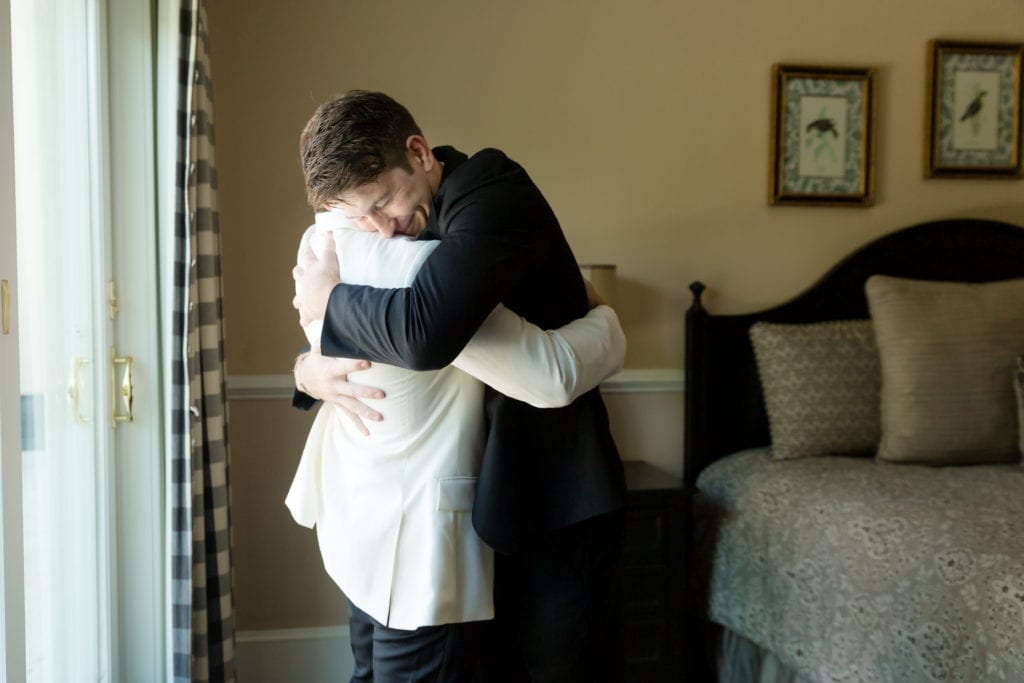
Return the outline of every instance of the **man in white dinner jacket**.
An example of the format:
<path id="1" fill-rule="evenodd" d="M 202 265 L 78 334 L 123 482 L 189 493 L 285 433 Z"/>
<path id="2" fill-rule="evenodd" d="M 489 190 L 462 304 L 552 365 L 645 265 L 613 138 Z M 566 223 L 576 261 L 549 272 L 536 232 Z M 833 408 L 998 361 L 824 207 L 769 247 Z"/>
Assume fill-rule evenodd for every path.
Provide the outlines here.
<path id="1" fill-rule="evenodd" d="M 384 417 L 368 433 L 330 402 L 322 406 L 313 424 L 286 502 L 298 524 L 315 526 L 325 567 L 349 600 L 352 645 L 356 663 L 353 681 L 471 681 L 479 655 L 482 624 L 493 617 L 493 551 L 477 537 L 470 518 L 485 438 L 484 382 L 505 395 L 541 408 L 565 406 L 622 367 L 626 342 L 613 310 L 597 305 L 585 317 L 547 333 L 499 304 L 450 367 L 421 373 L 379 363 L 349 376 L 352 381 L 383 389 L 386 397 L 369 403 Z M 345 282 L 382 287 L 407 287 L 438 242 L 384 237 L 361 229 L 336 211 L 317 214 L 317 224 L 306 231 L 299 249 L 300 268 L 308 245 L 319 256 L 334 249 Z M 320 320 L 304 328 L 314 352 L 319 343 Z"/>

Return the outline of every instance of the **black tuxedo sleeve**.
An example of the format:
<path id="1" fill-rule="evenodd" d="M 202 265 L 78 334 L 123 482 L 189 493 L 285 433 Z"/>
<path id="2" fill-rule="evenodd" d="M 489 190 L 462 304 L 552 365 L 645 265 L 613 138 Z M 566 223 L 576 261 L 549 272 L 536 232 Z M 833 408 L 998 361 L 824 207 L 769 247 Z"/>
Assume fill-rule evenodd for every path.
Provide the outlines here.
<path id="1" fill-rule="evenodd" d="M 536 229 L 530 216 L 550 214 L 546 201 L 518 165 L 519 173 L 498 173 L 448 188 L 437 218 L 443 227 L 444 239 L 426 261 L 409 289 L 383 289 L 342 284 L 336 287 L 330 296 L 321 339 L 321 350 L 324 355 L 365 359 L 417 370 L 431 370 L 449 365 L 505 294 L 530 273 L 551 246 L 545 231 Z"/>
<path id="2" fill-rule="evenodd" d="M 293 392 L 292 403 L 292 407 L 307 411 L 314 407 L 319 402 L 318 400 L 296 388 Z"/>
<path id="3" fill-rule="evenodd" d="M 307 411 L 314 407 L 320 401 L 300 390 L 296 387 L 293 392 L 292 403 L 292 407 Z M 308 342 L 301 350 L 298 355 L 308 352 L 312 348 Z"/>

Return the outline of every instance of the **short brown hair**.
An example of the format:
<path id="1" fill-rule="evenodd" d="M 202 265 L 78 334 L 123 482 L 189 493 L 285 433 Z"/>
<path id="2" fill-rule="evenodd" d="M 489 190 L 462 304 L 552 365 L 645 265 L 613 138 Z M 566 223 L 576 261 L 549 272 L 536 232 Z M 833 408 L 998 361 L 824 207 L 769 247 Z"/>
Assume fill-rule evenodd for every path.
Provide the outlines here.
<path id="1" fill-rule="evenodd" d="M 412 171 L 406 155 L 406 141 L 410 135 L 423 135 L 407 109 L 383 93 L 360 90 L 352 90 L 319 106 L 303 130 L 300 139 L 300 158 L 309 204 L 316 210 L 322 209 L 344 192 L 373 181 L 383 173 L 397 167 Z"/>

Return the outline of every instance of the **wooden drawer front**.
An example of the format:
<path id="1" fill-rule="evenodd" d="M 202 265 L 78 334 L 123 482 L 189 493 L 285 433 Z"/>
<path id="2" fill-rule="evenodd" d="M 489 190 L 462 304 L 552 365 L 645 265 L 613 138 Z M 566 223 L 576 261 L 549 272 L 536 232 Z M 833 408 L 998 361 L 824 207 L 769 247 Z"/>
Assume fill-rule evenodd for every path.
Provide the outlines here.
<path id="1" fill-rule="evenodd" d="M 665 567 L 652 566 L 628 568 L 625 573 L 624 600 L 627 614 L 643 613 L 654 614 L 662 614 L 669 607 L 670 601 L 668 578 L 668 574 Z"/>
<path id="2" fill-rule="evenodd" d="M 631 664 L 650 664 L 662 662 L 665 658 L 667 644 L 666 639 L 669 630 L 664 620 L 629 620 L 626 632 L 625 653 L 627 662 Z"/>
<path id="3" fill-rule="evenodd" d="M 626 516 L 625 557 L 627 564 L 648 563 L 652 562 L 663 563 L 667 562 L 669 519 L 668 510 L 664 507 L 646 507 L 637 505 L 628 509 Z"/>

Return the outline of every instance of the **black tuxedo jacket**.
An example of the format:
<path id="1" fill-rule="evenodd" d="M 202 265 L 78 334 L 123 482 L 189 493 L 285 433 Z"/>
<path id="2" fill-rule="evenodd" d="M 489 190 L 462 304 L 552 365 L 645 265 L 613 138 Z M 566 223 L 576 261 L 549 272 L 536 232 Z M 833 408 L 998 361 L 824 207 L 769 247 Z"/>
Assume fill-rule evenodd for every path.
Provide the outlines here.
<path id="1" fill-rule="evenodd" d="M 470 158 L 448 146 L 433 151 L 444 164 L 442 181 L 422 237 L 442 240 L 408 289 L 389 289 L 341 284 L 332 291 L 320 343 L 323 355 L 365 359 L 417 370 L 437 369 L 449 365 L 499 302 L 544 329 L 555 329 L 587 313 L 586 294 L 576 261 L 549 204 L 521 166 L 496 149 L 483 150 Z M 539 535 L 622 507 L 624 494 L 622 466 L 609 428 L 605 406 L 596 388 L 565 408 L 537 409 L 488 389 L 486 396 L 488 433 L 473 513 L 474 526 L 481 537 L 498 552 L 511 553 L 528 548 Z M 295 405 L 308 407 L 313 400 L 298 394 Z"/>

